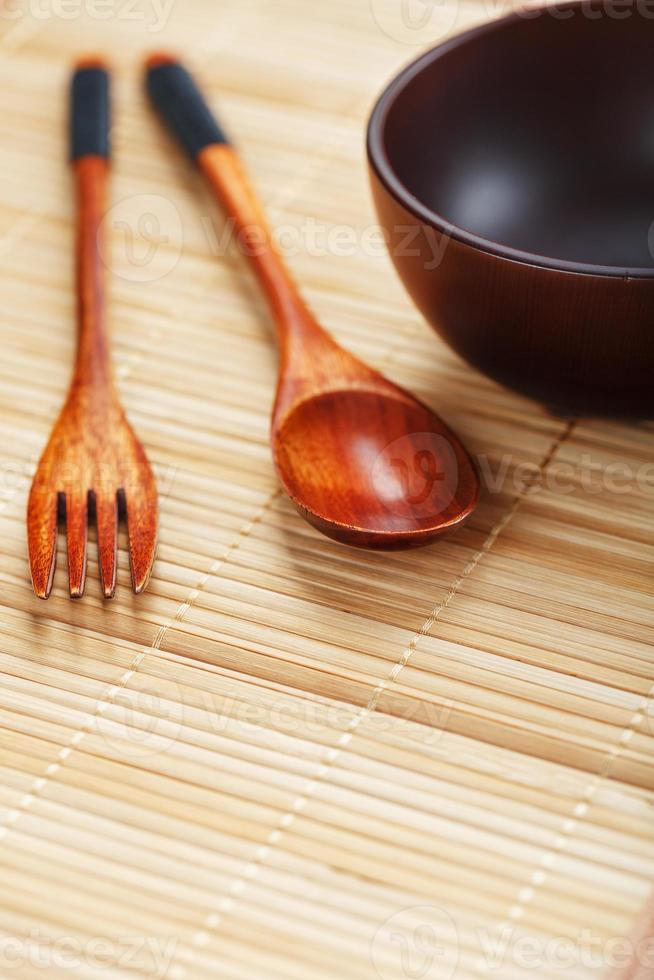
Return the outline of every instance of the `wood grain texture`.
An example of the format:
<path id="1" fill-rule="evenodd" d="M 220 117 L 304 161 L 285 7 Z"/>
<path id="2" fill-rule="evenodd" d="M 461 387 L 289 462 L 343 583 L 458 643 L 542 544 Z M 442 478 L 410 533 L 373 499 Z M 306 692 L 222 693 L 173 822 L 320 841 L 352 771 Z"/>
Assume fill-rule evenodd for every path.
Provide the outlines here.
<path id="1" fill-rule="evenodd" d="M 478 934 L 509 943 L 495 976 L 555 980 L 562 972 L 550 962 L 520 966 L 518 939 L 572 943 L 566 980 L 592 980 L 610 971 L 586 965 L 579 938 L 585 928 L 605 943 L 630 934 L 650 893 L 654 871 L 652 694 L 652 427 L 582 420 L 571 426 L 471 371 L 437 339 L 408 302 L 383 250 L 375 250 L 363 142 L 366 115 L 384 82 L 423 46 L 489 16 L 482 4 L 433 4 L 433 20 L 411 33 L 396 2 L 184 0 L 158 34 L 127 18 L 0 22 L 1 241 L 0 496 L 0 925 L 12 937 L 110 941 L 110 978 L 168 971 L 167 979 L 379 980 L 371 951 L 379 929 L 405 909 L 442 908 L 458 926 L 458 980 L 483 980 L 487 959 Z M 279 491 L 267 441 L 277 366 L 268 318 L 214 207 L 140 95 L 143 56 L 157 46 L 190 54 L 223 116 L 237 122 L 239 146 L 275 228 L 285 229 L 284 253 L 310 304 L 338 341 L 444 415 L 480 462 L 485 492 L 468 525 L 429 548 L 386 554 L 349 550 L 313 531 Z M 66 390 L 74 349 L 71 278 L 74 226 L 65 140 L 65 94 L 70 61 L 81 51 L 96 50 L 100 40 L 115 62 L 110 307 L 116 385 L 158 477 L 161 509 L 160 546 L 148 591 L 132 597 L 124 532 L 119 531 L 117 596 L 102 605 L 95 549 L 90 546 L 85 600 L 69 602 L 62 535 L 53 591 L 47 605 L 35 599 L 26 574 L 24 508 L 31 475 Z M 119 966 L 126 935 L 158 942 Z M 396 950 L 379 950 L 391 980 L 406 980 Z M 28 980 L 44 973 L 25 963 L 10 974 Z M 86 980 L 93 971 L 87 962 L 65 973 Z"/>

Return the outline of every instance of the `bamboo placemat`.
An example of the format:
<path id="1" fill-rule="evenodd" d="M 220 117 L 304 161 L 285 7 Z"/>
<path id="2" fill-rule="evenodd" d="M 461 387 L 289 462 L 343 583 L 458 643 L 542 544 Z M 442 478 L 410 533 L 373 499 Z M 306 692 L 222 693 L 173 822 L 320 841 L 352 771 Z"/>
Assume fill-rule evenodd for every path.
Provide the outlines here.
<path id="1" fill-rule="evenodd" d="M 8 5 L 0 22 L 0 287 L 2 296 L 0 548 L 0 976 L 164 977 L 174 980 L 368 980 L 593 977 L 624 969 L 624 957 L 640 956 L 638 978 L 653 975 L 630 940 L 650 891 L 653 870 L 652 541 L 652 427 L 556 418 L 471 371 L 438 341 L 409 304 L 376 240 L 363 156 L 363 124 L 376 92 L 398 67 L 444 34 L 502 12 L 483 3 L 402 4 L 397 0 L 187 0 L 60 4 Z M 143 53 L 172 47 L 195 68 L 244 154 L 310 302 L 343 343 L 432 404 L 464 436 L 487 476 L 485 496 L 470 526 L 436 546 L 412 553 L 373 556 L 330 543 L 302 522 L 277 489 L 266 442 L 276 358 L 265 313 L 237 254 L 225 247 L 224 224 L 146 106 L 139 80 Z M 65 93 L 70 62 L 79 54 L 100 50 L 115 64 L 112 303 L 115 360 L 125 406 L 157 469 L 163 498 L 159 555 L 148 594 L 131 597 L 123 548 L 116 599 L 101 602 L 93 557 L 84 601 L 66 599 L 63 542 L 53 595 L 46 605 L 32 598 L 26 566 L 24 512 L 28 482 L 64 392 L 73 353 L 72 200 L 65 154 Z"/>

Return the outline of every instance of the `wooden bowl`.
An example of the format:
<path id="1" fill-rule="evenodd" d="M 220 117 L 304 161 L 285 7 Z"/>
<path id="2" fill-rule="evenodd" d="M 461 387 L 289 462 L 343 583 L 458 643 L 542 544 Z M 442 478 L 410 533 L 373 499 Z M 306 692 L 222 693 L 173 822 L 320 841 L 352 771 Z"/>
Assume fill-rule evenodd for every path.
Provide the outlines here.
<path id="1" fill-rule="evenodd" d="M 393 261 L 411 297 L 440 335 L 468 362 L 499 381 L 562 412 L 652 417 L 654 406 L 654 12 L 644 4 L 593 0 L 516 13 L 465 33 L 427 52 L 392 81 L 377 103 L 369 122 L 368 151 L 374 198 Z"/>

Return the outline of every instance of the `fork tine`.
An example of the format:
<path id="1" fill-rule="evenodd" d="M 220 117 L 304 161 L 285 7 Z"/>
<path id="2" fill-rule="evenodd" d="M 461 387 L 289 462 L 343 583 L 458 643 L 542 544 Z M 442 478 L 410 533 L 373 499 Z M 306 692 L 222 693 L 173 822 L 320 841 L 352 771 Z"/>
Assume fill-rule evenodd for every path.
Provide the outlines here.
<path id="1" fill-rule="evenodd" d="M 116 560 L 118 511 L 116 495 L 105 493 L 97 496 L 95 501 L 97 534 L 98 558 L 102 588 L 105 598 L 112 598 L 115 592 L 116 582 Z"/>
<path id="2" fill-rule="evenodd" d="M 153 484 L 145 488 L 141 488 L 130 497 L 123 497 L 126 507 L 130 562 L 133 590 L 137 595 L 147 587 L 154 561 L 157 538 L 157 494 Z"/>
<path id="3" fill-rule="evenodd" d="M 66 493 L 66 528 L 70 594 L 71 598 L 79 598 L 83 595 L 86 575 L 87 553 L 88 505 L 87 494 L 76 492 Z"/>
<path id="4" fill-rule="evenodd" d="M 34 483 L 31 489 L 28 502 L 27 528 L 28 532 L 28 549 L 30 569 L 34 591 L 37 597 L 47 599 L 52 589 L 56 560 L 57 527 L 58 493 L 53 490 L 45 490 Z"/>

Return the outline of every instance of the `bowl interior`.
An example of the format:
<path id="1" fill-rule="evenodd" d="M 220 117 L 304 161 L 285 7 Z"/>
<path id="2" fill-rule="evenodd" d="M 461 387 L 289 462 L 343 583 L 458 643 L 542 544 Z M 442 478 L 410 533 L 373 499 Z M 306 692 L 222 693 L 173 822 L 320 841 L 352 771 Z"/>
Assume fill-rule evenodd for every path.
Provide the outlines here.
<path id="1" fill-rule="evenodd" d="M 654 62 L 654 18 L 639 14 L 639 7 L 607 4 L 543 11 L 501 21 L 427 54 L 390 87 L 382 121 L 381 142 L 391 170 L 410 194 L 439 217 L 473 235 L 525 253 L 596 266 L 646 270 L 654 269 Z"/>

